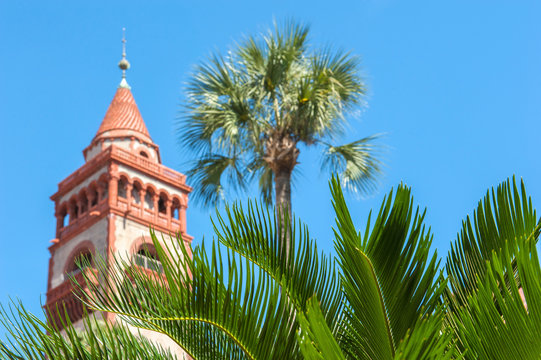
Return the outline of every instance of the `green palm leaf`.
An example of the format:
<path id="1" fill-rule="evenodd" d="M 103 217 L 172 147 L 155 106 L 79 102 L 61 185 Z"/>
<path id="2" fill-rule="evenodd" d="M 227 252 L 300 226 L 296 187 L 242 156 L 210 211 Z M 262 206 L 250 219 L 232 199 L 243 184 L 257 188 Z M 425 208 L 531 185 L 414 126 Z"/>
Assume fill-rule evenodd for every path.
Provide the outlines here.
<path id="1" fill-rule="evenodd" d="M 343 327 L 341 343 L 343 351 L 350 357 L 360 359 L 386 359 L 401 358 L 401 353 L 410 341 L 417 342 L 417 349 L 423 347 L 428 349 L 421 358 L 436 358 L 447 353 L 450 345 L 450 338 L 438 336 L 443 325 L 439 298 L 444 288 L 444 284 L 438 270 L 437 254 L 429 255 L 432 236 L 423 224 L 424 214 L 413 210 L 413 201 L 408 188 L 402 185 L 398 187 L 393 202 L 393 191 L 384 201 L 372 228 L 369 220 L 363 236 L 356 230 L 344 200 L 338 179 L 333 178 L 331 188 L 334 206 L 337 218 L 336 240 L 335 244 L 343 274 L 342 282 L 347 303 Z M 435 340 L 438 346 L 428 346 Z"/>
<path id="2" fill-rule="evenodd" d="M 163 266 L 163 275 L 149 276 L 147 271 L 121 259 L 116 259 L 113 268 L 108 270 L 103 262 L 99 270 L 107 273 L 106 280 L 97 285 L 86 282 L 92 293 L 85 300 L 92 309 L 118 314 L 124 321 L 134 326 L 166 334 L 193 357 L 197 359 L 223 358 L 242 359 L 269 359 L 296 358 L 299 350 L 296 341 L 296 326 L 289 302 L 283 295 L 277 285 L 266 273 L 227 249 L 223 252 L 214 242 L 207 253 L 205 247 L 195 248 L 192 260 L 180 239 L 174 246 L 163 247 L 152 232 L 153 241 Z M 194 337 L 193 332 L 201 335 Z"/>
<path id="3" fill-rule="evenodd" d="M 192 191 L 192 197 L 208 205 L 215 203 L 225 196 L 222 182 L 224 177 L 235 184 L 240 188 L 244 188 L 245 184 L 244 177 L 245 167 L 241 160 L 237 157 L 231 156 L 212 155 L 198 160 L 196 165 L 187 175 L 199 185 Z"/>
<path id="4" fill-rule="evenodd" d="M 541 269 L 535 243 L 530 239 L 519 238 L 506 244 L 500 252 L 493 251 L 490 261 L 486 262 L 485 276 L 477 282 L 477 290 L 468 297 L 466 303 L 451 314 L 454 318 L 453 325 L 461 344 L 465 350 L 465 359 L 497 360 L 512 359 L 537 360 L 541 358 L 541 283 Z M 509 282 L 516 274 L 520 279 L 521 287 L 514 281 Z"/>
<path id="5" fill-rule="evenodd" d="M 284 218 L 277 212 L 250 202 L 245 211 L 239 205 L 227 206 L 225 210 L 225 218 L 217 213 L 217 220 L 214 224 L 215 232 L 219 241 L 230 249 L 257 266 L 268 275 L 277 283 L 292 304 L 296 311 L 303 312 L 306 308 L 306 301 L 314 295 L 321 301 L 324 314 L 330 324 L 334 324 L 341 308 L 340 286 L 334 262 L 322 254 L 318 254 L 316 242 L 310 238 L 307 227 L 294 219 L 290 219 L 287 213 Z M 289 238 L 285 249 L 282 244 L 286 244 L 285 238 Z"/>
<path id="6" fill-rule="evenodd" d="M 449 277 L 449 290 L 447 294 L 450 303 L 458 305 L 465 304 L 467 297 L 476 291 L 478 280 L 483 280 L 487 271 L 487 261 L 491 260 L 494 252 L 498 255 L 507 248 L 511 250 L 506 252 L 512 259 L 516 241 L 523 239 L 537 240 L 540 233 L 540 225 L 531 199 L 527 196 L 524 184 L 521 180 L 520 193 L 514 177 L 512 183 L 508 180 L 498 186 L 496 190 L 487 191 L 486 195 L 479 203 L 473 215 L 473 223 L 469 216 L 462 223 L 462 228 L 448 255 L 446 263 L 446 270 Z"/>
<path id="7" fill-rule="evenodd" d="M 305 359 L 314 360 L 343 360 L 345 358 L 331 330 L 327 325 L 323 314 L 316 298 L 312 298 L 308 300 L 305 313 L 298 313 L 301 330 L 298 334 L 299 343 Z"/>
<path id="8" fill-rule="evenodd" d="M 111 325 L 91 317 L 84 318 L 83 329 L 75 329 L 68 319 L 62 333 L 52 325 L 44 322 L 26 310 L 20 303 L 10 307 L 9 311 L 4 308 L 0 308 L 0 323 L 6 330 L 9 336 L 7 342 L 0 342 L 0 359 L 39 359 L 62 360 L 71 359 L 76 360 L 121 359 L 176 359 L 169 350 L 151 342 L 140 334 L 136 335 L 126 327 L 121 324 Z M 66 313 L 59 318 L 68 318 Z M 62 312 L 62 308 L 56 310 Z"/>
<path id="9" fill-rule="evenodd" d="M 378 136 L 370 136 L 350 143 L 339 146 L 333 146 L 326 143 L 322 143 L 326 146 L 326 150 L 323 155 L 323 167 L 328 169 L 334 173 L 338 173 L 342 181 L 342 186 L 347 189 L 353 192 L 361 191 L 366 193 L 374 189 L 377 177 L 381 172 L 381 161 L 376 157 L 378 146 L 372 143 Z"/>

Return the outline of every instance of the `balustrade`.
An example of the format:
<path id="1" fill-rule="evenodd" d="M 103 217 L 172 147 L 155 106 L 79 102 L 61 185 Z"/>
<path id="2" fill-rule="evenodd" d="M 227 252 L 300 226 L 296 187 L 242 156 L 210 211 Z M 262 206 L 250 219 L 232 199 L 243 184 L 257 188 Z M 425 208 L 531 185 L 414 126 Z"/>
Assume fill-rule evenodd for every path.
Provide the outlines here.
<path id="1" fill-rule="evenodd" d="M 70 321 L 74 323 L 82 318 L 84 313 L 84 305 L 78 298 L 74 291 L 78 291 L 74 286 L 71 279 L 67 279 L 60 285 L 50 291 L 47 295 L 48 303 L 44 306 L 47 313 L 48 320 L 60 330 L 64 327 L 66 320 L 64 316 L 66 311 Z M 81 287 L 82 291 L 88 292 L 88 286 L 85 282 L 82 271 L 74 274 L 73 278 Z M 97 270 L 93 268 L 88 268 L 83 270 L 90 280 L 97 284 Z M 86 307 L 86 312 L 89 314 L 93 311 Z"/>

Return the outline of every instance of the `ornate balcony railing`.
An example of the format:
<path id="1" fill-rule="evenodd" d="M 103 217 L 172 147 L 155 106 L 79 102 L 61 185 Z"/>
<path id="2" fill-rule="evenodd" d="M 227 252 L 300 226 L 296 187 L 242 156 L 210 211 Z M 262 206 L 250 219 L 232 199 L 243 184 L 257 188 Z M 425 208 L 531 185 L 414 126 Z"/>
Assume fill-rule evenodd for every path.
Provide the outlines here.
<path id="1" fill-rule="evenodd" d="M 135 167 L 143 167 L 148 172 L 159 177 L 164 177 L 172 181 L 177 184 L 185 184 L 186 176 L 161 164 L 151 161 L 148 159 L 132 153 L 117 146 L 111 145 L 104 150 L 95 157 L 90 160 L 81 167 L 59 183 L 59 189 L 64 189 L 69 188 L 75 185 L 73 183 L 79 179 L 84 178 L 84 174 L 91 169 L 97 164 L 103 161 L 107 158 L 115 158 L 129 165 L 133 165 Z"/>
<path id="2" fill-rule="evenodd" d="M 88 293 L 89 289 L 84 279 L 83 271 L 87 277 L 97 284 L 98 278 L 97 270 L 93 268 L 87 268 L 82 271 L 72 274 L 74 279 L 68 279 L 58 286 L 50 290 L 47 294 L 47 302 L 44 307 L 47 313 L 48 321 L 53 324 L 56 328 L 60 330 L 64 328 L 67 320 L 65 316 L 66 314 L 70 322 L 74 323 L 81 319 L 85 313 L 85 308 L 84 304 L 79 300 L 78 295 L 82 295 L 79 290 Z M 88 314 L 93 311 L 87 308 L 86 313 Z M 79 286 L 79 287 L 73 283 L 74 280 Z"/>

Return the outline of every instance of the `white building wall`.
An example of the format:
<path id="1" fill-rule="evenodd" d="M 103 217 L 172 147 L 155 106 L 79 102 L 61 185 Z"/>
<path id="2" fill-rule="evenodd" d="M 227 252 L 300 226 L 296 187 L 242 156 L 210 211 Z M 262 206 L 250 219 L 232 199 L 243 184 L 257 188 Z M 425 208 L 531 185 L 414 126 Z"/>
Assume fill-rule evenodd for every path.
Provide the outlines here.
<path id="1" fill-rule="evenodd" d="M 115 242 L 116 254 L 122 258 L 127 260 L 132 254 L 134 243 L 141 239 L 142 235 L 150 241 L 149 227 L 138 223 L 120 216 L 116 216 L 115 223 Z M 168 336 L 148 330 L 142 330 L 132 326 L 128 326 L 134 335 L 139 333 L 150 340 L 155 342 L 165 348 L 169 348 L 176 355 L 178 360 L 189 358 L 181 348 L 172 340 Z M 177 244 L 176 239 L 171 237 L 167 234 L 156 231 L 156 236 L 163 244 L 163 240 L 169 243 L 163 245 L 167 246 L 172 250 Z"/>
<path id="2" fill-rule="evenodd" d="M 102 151 L 103 146 L 103 151 L 112 144 L 126 150 L 138 155 L 141 150 L 145 151 L 149 157 L 149 159 L 158 162 L 158 155 L 156 149 L 146 144 L 141 142 L 136 139 L 132 140 L 129 138 L 122 138 L 120 139 L 105 139 L 102 146 L 101 142 L 100 142 L 91 148 L 87 151 L 85 160 L 88 162 Z"/>
<path id="3" fill-rule="evenodd" d="M 102 144 L 98 143 L 96 144 L 87 150 L 85 158 L 86 163 L 87 162 L 96 156 L 102 151 L 101 149 L 101 145 Z"/>
<path id="4" fill-rule="evenodd" d="M 105 217 L 87 229 L 72 238 L 64 244 L 54 251 L 53 258 L 54 264 L 52 269 L 51 288 L 54 288 L 59 285 L 67 279 L 65 276 L 64 271 L 68 262 L 72 260 L 68 258 L 73 250 L 77 248 L 81 242 L 88 240 L 92 242 L 96 250 L 96 254 L 106 255 L 107 249 L 107 241 L 108 229 L 107 227 L 108 219 Z"/>
<path id="5" fill-rule="evenodd" d="M 167 336 L 156 332 L 144 329 L 140 329 L 130 325 L 124 322 L 117 317 L 115 321 L 121 322 L 125 326 L 129 329 L 131 333 L 137 336 L 142 336 L 146 338 L 160 346 L 165 349 L 169 349 L 177 358 L 177 360 L 189 360 L 190 358 L 174 341 Z M 85 331 L 84 319 L 81 319 L 76 322 L 72 324 L 76 331 L 83 332 Z M 104 313 L 100 312 L 95 312 L 92 314 L 98 322 L 102 322 L 106 321 Z M 65 330 L 61 331 L 65 334 Z"/>
<path id="6" fill-rule="evenodd" d="M 124 256 L 131 256 L 134 243 L 144 237 L 148 239 L 150 238 L 150 234 L 148 225 L 143 225 L 120 216 L 116 216 L 115 223 L 115 245 L 116 253 L 123 258 L 128 259 Z M 163 243 L 162 237 L 167 242 L 163 244 L 172 249 L 177 246 L 177 242 L 176 238 L 156 230 L 156 235 L 159 241 Z"/>

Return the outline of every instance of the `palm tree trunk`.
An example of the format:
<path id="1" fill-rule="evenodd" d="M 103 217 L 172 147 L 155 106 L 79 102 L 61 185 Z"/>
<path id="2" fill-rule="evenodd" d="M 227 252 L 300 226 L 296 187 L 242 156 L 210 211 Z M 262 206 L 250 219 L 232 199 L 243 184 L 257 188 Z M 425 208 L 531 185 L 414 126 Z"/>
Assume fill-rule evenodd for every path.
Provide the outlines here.
<path id="1" fill-rule="evenodd" d="M 290 216 L 291 212 L 291 170 L 287 169 L 280 169 L 275 172 L 275 191 L 276 207 L 282 211 L 286 211 Z"/>
<path id="2" fill-rule="evenodd" d="M 290 241 L 291 235 L 289 229 L 291 218 L 291 170 L 286 168 L 282 168 L 275 172 L 275 201 L 278 218 L 280 222 L 280 230 L 282 238 L 281 247 L 281 253 L 284 254 L 286 259 L 289 259 L 290 249 Z"/>

